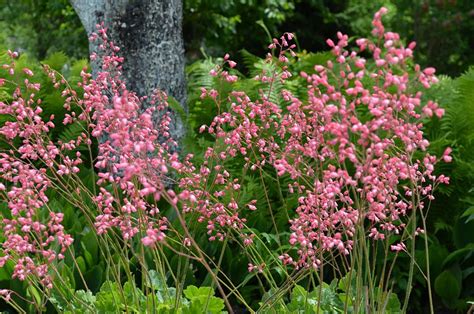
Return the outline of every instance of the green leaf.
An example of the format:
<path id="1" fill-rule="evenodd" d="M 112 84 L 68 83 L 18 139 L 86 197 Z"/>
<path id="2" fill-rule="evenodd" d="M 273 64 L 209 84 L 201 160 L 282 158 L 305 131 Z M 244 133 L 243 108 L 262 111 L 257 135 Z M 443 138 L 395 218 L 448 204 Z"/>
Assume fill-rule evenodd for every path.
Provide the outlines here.
<path id="1" fill-rule="evenodd" d="M 75 313 L 81 312 L 82 313 L 92 313 L 90 309 L 94 310 L 95 306 L 96 298 L 91 291 L 77 290 L 75 293 L 75 297 L 80 300 L 74 300 L 74 309 L 73 309 Z"/>
<path id="2" fill-rule="evenodd" d="M 322 290 L 318 285 L 309 295 L 310 298 L 315 300 L 320 299 L 319 305 L 323 310 L 330 311 L 334 311 L 337 309 L 343 309 L 344 305 L 337 295 L 335 291 L 331 290 L 329 284 L 322 282 Z"/>
<path id="3" fill-rule="evenodd" d="M 240 54 L 241 53 L 244 65 L 251 71 L 253 71 L 254 70 L 257 63 L 261 61 L 261 58 L 251 53 L 247 50 L 245 49 L 240 50 Z"/>
<path id="4" fill-rule="evenodd" d="M 100 290 L 96 296 L 96 307 L 99 312 L 112 313 L 121 313 L 121 307 L 122 301 L 119 290 L 120 288 L 116 282 L 106 281 L 102 286 Z"/>
<path id="5" fill-rule="evenodd" d="M 136 305 L 142 305 L 146 301 L 146 297 L 145 296 L 141 290 L 137 288 L 134 282 L 127 281 L 124 285 L 123 288 L 123 292 L 127 303 L 132 303 Z"/>
<path id="6" fill-rule="evenodd" d="M 474 206 L 472 206 L 468 208 L 463 212 L 464 213 L 460 216 L 463 217 L 470 217 L 465 221 L 467 222 L 473 219 L 474 219 Z"/>
<path id="7" fill-rule="evenodd" d="M 53 291 L 51 296 L 48 299 L 55 307 L 58 310 L 62 312 L 64 311 L 64 310 L 67 306 L 67 304 L 62 297 L 58 295 Z"/>
<path id="8" fill-rule="evenodd" d="M 52 90 L 54 91 L 50 91 L 46 94 L 42 93 L 42 97 L 43 101 L 42 105 L 43 111 L 43 115 L 45 116 L 49 116 L 53 114 L 59 117 L 59 113 L 64 112 L 64 108 L 63 107 L 64 103 L 64 99 L 61 95 L 61 93 L 57 90 Z"/>
<path id="9" fill-rule="evenodd" d="M 13 271 L 14 266 L 14 262 L 10 260 L 8 260 L 4 266 L 0 268 L 0 281 L 9 280 L 11 280 L 11 276 Z"/>
<path id="10" fill-rule="evenodd" d="M 456 300 L 459 296 L 461 292 L 461 283 L 456 277 L 451 270 L 445 270 L 436 278 L 435 283 L 435 290 L 438 295 L 447 301 L 452 301 Z"/>
<path id="11" fill-rule="evenodd" d="M 91 253 L 84 248 L 83 255 L 84 253 L 85 261 L 86 261 L 88 266 L 91 267 L 93 267 L 95 264 L 92 256 Z"/>
<path id="12" fill-rule="evenodd" d="M 93 267 L 87 271 L 84 275 L 84 277 L 91 291 L 97 291 L 102 281 L 104 269 L 103 265 L 99 264 Z"/>
<path id="13" fill-rule="evenodd" d="M 79 268 L 79 271 L 83 274 L 87 271 L 86 263 L 83 256 L 79 256 L 76 258 L 76 262 Z"/>
<path id="14" fill-rule="evenodd" d="M 96 236 L 93 231 L 89 231 L 82 237 L 81 242 L 83 244 L 83 248 L 90 254 L 92 261 L 93 264 L 97 263 L 99 255 L 99 248 Z"/>
<path id="15" fill-rule="evenodd" d="M 386 304 L 386 306 L 384 310 L 385 313 L 400 313 L 401 311 L 401 304 L 399 300 L 397 295 L 394 293 L 389 293 L 388 300 Z"/>
<path id="16" fill-rule="evenodd" d="M 472 220 L 468 222 L 461 218 L 459 219 L 458 219 L 454 227 L 453 232 L 453 239 L 455 244 L 458 249 L 465 247 L 465 246 L 470 244 L 474 244 L 474 232 L 471 231 L 474 230 L 474 220 Z"/>
<path id="17" fill-rule="evenodd" d="M 438 244 L 433 244 L 429 247 L 430 267 L 431 275 L 432 280 L 438 276 L 441 272 L 443 269 L 442 270 L 443 263 L 448 256 L 449 254 L 448 250 L 445 247 Z"/>
<path id="18" fill-rule="evenodd" d="M 190 312 L 193 313 L 202 313 L 206 308 L 208 313 L 221 313 L 225 306 L 224 301 L 220 298 L 214 296 L 214 290 L 210 287 L 197 287 L 193 285 L 189 285 L 184 291 L 185 296 L 191 301 Z"/>
<path id="19" fill-rule="evenodd" d="M 347 273 L 344 277 L 339 280 L 338 289 L 344 292 L 349 292 L 349 289 L 352 293 L 354 290 L 354 289 L 356 282 L 356 273 L 354 272 L 351 273 Z"/>
<path id="20" fill-rule="evenodd" d="M 75 282 L 74 274 L 72 266 L 68 266 L 65 262 L 62 266 L 61 264 L 61 273 L 62 281 L 67 284 L 62 284 L 62 288 L 66 288 L 71 289 L 74 287 L 76 287 Z M 73 263 L 71 260 L 71 264 Z"/>
<path id="21" fill-rule="evenodd" d="M 333 289 L 327 283 L 323 283 L 321 287 L 319 286 L 309 293 L 304 287 L 297 285 L 293 288 L 291 296 L 291 301 L 288 305 L 288 309 L 291 311 L 295 311 L 299 314 L 301 310 L 305 313 L 316 313 L 318 306 L 322 313 L 327 312 L 336 313 L 343 312 L 344 305 L 339 297 Z"/>
<path id="22" fill-rule="evenodd" d="M 464 260 L 468 258 L 474 254 L 474 244 L 471 244 L 463 248 L 455 251 L 449 254 L 447 258 L 445 259 L 443 263 L 442 268 L 446 268 L 459 261 L 462 259 Z"/>
<path id="23" fill-rule="evenodd" d="M 222 311 L 225 307 L 224 300 L 220 298 L 214 296 L 212 297 L 211 297 L 208 304 L 207 305 L 208 311 L 210 311 L 212 313 L 221 313 Z"/>
<path id="24" fill-rule="evenodd" d="M 212 288 L 210 287 L 199 287 L 199 288 L 193 285 L 190 285 L 183 291 L 186 297 L 190 300 L 194 298 L 199 298 L 205 296 L 206 298 L 209 296 L 213 296 L 214 292 Z"/>
<path id="25" fill-rule="evenodd" d="M 28 287 L 27 294 L 34 297 L 36 301 L 36 304 L 41 304 L 41 301 L 42 299 L 39 292 L 33 285 L 29 285 Z"/>
<path id="26" fill-rule="evenodd" d="M 167 287 L 166 283 L 160 278 L 160 276 L 156 270 L 149 270 L 148 273 L 148 277 L 146 281 L 146 285 L 149 287 L 153 288 L 153 289 L 161 291 L 166 289 Z"/>
<path id="27" fill-rule="evenodd" d="M 472 274 L 474 274 L 474 266 L 472 266 L 462 270 L 462 278 L 464 279 L 471 275 Z"/>

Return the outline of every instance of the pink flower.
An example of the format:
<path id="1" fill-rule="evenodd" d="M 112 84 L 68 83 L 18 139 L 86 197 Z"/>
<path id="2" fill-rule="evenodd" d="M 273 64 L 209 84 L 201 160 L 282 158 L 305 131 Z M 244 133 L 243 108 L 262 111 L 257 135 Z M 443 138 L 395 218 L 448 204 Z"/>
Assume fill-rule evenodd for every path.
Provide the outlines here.
<path id="1" fill-rule="evenodd" d="M 0 296 L 2 296 L 6 302 L 9 302 L 11 298 L 11 294 L 14 292 L 12 290 L 4 289 L 0 289 Z"/>
<path id="2" fill-rule="evenodd" d="M 29 76 L 33 76 L 33 72 L 29 69 L 27 68 L 23 68 L 23 72 L 27 75 Z"/>
<path id="3" fill-rule="evenodd" d="M 446 148 L 442 156 L 442 159 L 446 162 L 448 163 L 452 161 L 452 156 L 450 156 L 450 155 L 452 151 L 453 150 L 449 147 L 447 148 Z"/>

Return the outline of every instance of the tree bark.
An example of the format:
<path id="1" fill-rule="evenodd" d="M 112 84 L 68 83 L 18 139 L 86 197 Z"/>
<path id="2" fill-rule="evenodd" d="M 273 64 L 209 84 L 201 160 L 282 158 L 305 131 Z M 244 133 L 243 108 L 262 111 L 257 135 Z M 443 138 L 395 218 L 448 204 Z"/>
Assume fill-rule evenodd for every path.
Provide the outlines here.
<path id="1" fill-rule="evenodd" d="M 70 0 L 81 21 L 89 35 L 96 31 L 96 24 L 103 22 L 108 30 L 108 35 L 117 47 L 121 48 L 119 55 L 124 57 L 123 76 L 128 89 L 134 92 L 139 96 L 150 96 L 156 88 L 160 89 L 176 99 L 186 113 L 186 91 L 184 67 L 185 63 L 182 30 L 182 0 Z M 183 137 L 185 129 L 178 113 L 172 112 L 171 136 L 178 141 Z M 89 47 L 90 52 L 97 51 L 96 42 L 90 42 Z M 93 74 L 98 72 L 98 64 L 92 64 Z M 144 107 L 148 106 L 144 102 Z"/>

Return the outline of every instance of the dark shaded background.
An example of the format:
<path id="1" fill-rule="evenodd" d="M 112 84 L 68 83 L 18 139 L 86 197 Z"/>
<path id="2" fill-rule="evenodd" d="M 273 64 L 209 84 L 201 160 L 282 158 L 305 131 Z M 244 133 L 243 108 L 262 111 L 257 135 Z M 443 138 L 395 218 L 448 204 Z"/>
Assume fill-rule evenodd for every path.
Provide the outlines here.
<path id="1" fill-rule="evenodd" d="M 385 19 L 388 28 L 399 33 L 406 40 L 416 40 L 418 44 L 416 55 L 417 62 L 424 66 L 435 66 L 438 72 L 455 76 L 466 70 L 469 65 L 474 63 L 474 1 L 467 0 L 294 0 L 184 0 L 184 35 L 188 60 L 192 61 L 202 57 L 203 52 L 208 55 L 220 56 L 227 52 L 237 55 L 238 51 L 243 48 L 260 56 L 264 55 L 269 38 L 267 31 L 274 37 L 286 31 L 294 32 L 297 36 L 300 49 L 311 51 L 326 50 L 325 39 L 334 36 L 337 30 L 345 32 L 351 36 L 368 34 L 371 28 L 370 22 L 374 12 L 383 5 L 390 9 L 390 13 Z M 74 58 L 87 58 L 87 38 L 78 18 L 67 0 L 0 0 L 0 45 L 26 52 L 41 60 L 54 51 L 62 51 Z"/>

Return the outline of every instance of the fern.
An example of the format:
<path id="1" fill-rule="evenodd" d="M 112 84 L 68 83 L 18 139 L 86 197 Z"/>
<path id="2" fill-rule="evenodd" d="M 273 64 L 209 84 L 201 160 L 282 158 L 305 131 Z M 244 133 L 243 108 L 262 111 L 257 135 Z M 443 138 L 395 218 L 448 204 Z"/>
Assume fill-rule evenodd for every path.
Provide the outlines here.
<path id="1" fill-rule="evenodd" d="M 60 51 L 52 54 L 47 57 L 47 59 L 43 60 L 42 63 L 47 65 L 51 68 L 57 71 L 61 71 L 63 68 L 67 63 L 69 59 L 67 55 Z"/>
<path id="2" fill-rule="evenodd" d="M 70 69 L 69 74 L 70 77 L 80 77 L 80 75 L 81 71 L 85 68 L 90 69 L 89 64 L 87 59 L 81 59 L 74 61 Z"/>
<path id="3" fill-rule="evenodd" d="M 200 60 L 190 65 L 186 68 L 186 72 L 188 83 L 188 89 L 191 93 L 191 94 L 202 87 L 209 88 L 213 88 L 215 84 L 213 77 L 209 75 L 209 72 L 215 67 L 216 63 L 214 63 L 212 59 L 203 59 L 205 60 Z"/>
<path id="4" fill-rule="evenodd" d="M 456 79 L 443 76 L 439 77 L 440 81 L 425 93 L 425 98 L 435 100 L 445 111 L 445 116 L 441 119 L 434 118 L 426 124 L 424 131 L 431 144 L 429 149 L 433 154 L 440 156 L 446 146 L 453 147 L 453 162 L 448 164 L 440 162 L 437 166 L 437 171 L 451 177 L 450 185 L 442 185 L 438 187 L 436 198 L 431 207 L 429 217 L 431 229 L 436 232 L 445 231 L 450 237 L 444 240 L 443 243 L 450 243 L 453 234 L 452 227 L 457 223 L 464 211 L 470 205 L 465 200 L 474 196 L 474 191 L 471 189 L 474 183 L 474 67 Z"/>
<path id="5" fill-rule="evenodd" d="M 75 123 L 69 124 L 59 136 L 58 139 L 63 142 L 68 142 L 72 140 L 77 140 L 77 138 L 81 136 L 82 133 L 86 131 L 85 124 L 84 122 L 80 121 L 76 121 Z"/>
<path id="6" fill-rule="evenodd" d="M 240 53 L 242 57 L 243 63 L 248 70 L 248 71 L 252 71 L 257 69 L 256 64 L 258 64 L 262 59 L 246 50 L 247 49 L 242 49 L 240 52 Z"/>

